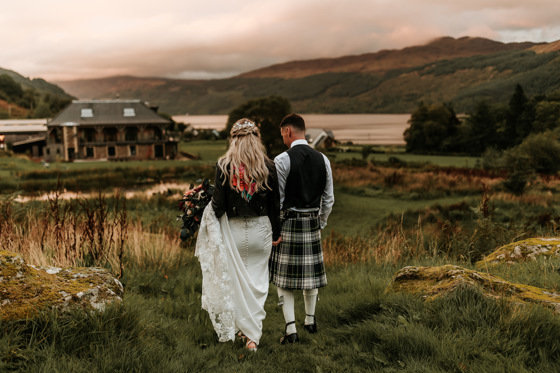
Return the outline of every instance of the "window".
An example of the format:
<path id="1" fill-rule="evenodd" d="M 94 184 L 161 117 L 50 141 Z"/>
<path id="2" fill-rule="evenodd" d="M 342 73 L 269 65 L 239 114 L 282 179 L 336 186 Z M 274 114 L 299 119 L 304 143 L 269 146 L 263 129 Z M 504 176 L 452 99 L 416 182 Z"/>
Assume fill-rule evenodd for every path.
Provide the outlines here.
<path id="1" fill-rule="evenodd" d="M 93 147 L 87 147 L 86 150 L 86 158 L 93 158 L 94 156 L 94 151 Z"/>
<path id="2" fill-rule="evenodd" d="M 114 146 L 109 146 L 108 149 L 108 156 L 110 157 L 114 157 L 116 155 L 115 148 Z"/>
<path id="3" fill-rule="evenodd" d="M 52 143 L 61 144 L 62 142 L 62 130 L 59 126 L 58 128 L 54 128 L 51 130 L 49 135 L 51 140 L 50 142 Z"/>
<path id="4" fill-rule="evenodd" d="M 137 137 L 138 132 L 137 128 L 127 128 L 125 132 L 125 140 L 128 141 L 137 141 L 138 135 Z"/>
<path id="5" fill-rule="evenodd" d="M 117 133 L 118 133 L 116 128 L 104 128 L 103 131 L 103 138 L 105 142 L 116 142 L 117 140 Z"/>
<path id="6" fill-rule="evenodd" d="M 155 152 L 155 158 L 163 158 L 163 146 L 161 145 L 155 145 L 155 149 L 154 154 Z"/>
<path id="7" fill-rule="evenodd" d="M 85 130 L 85 136 L 86 142 L 94 142 L 96 139 L 96 132 L 94 129 L 88 128 L 86 129 Z"/>
<path id="8" fill-rule="evenodd" d="M 93 112 L 92 108 L 82 108 L 81 111 L 81 117 L 84 118 L 89 118 L 93 117 Z"/>
<path id="9" fill-rule="evenodd" d="M 123 111 L 123 116 L 126 117 L 135 117 L 135 109 L 133 108 L 124 108 Z"/>
<path id="10" fill-rule="evenodd" d="M 131 145 L 129 148 L 130 157 L 131 156 L 136 156 L 136 147 L 135 145 Z"/>

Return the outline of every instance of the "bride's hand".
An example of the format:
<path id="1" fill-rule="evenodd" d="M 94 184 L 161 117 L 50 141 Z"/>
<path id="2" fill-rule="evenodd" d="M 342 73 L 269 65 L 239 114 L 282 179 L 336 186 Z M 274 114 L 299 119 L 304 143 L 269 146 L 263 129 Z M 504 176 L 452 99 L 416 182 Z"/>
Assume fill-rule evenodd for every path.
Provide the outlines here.
<path id="1" fill-rule="evenodd" d="M 282 237 L 279 237 L 277 241 L 273 241 L 272 244 L 274 246 L 275 246 L 279 245 L 282 241 Z"/>

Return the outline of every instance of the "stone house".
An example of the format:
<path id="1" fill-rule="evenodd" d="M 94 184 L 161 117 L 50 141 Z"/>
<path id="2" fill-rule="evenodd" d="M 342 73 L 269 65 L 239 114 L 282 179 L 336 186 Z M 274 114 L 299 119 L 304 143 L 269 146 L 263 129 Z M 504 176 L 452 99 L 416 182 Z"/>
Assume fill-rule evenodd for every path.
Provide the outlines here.
<path id="1" fill-rule="evenodd" d="M 306 128 L 306 139 L 310 145 L 314 148 L 330 148 L 336 145 L 336 141 L 334 135 L 332 131 L 319 128 Z"/>
<path id="2" fill-rule="evenodd" d="M 178 141 L 167 135 L 167 128 L 173 123 L 169 120 L 164 118 L 157 113 L 157 108 L 137 100 L 75 100 L 47 124 L 47 133 L 44 159 L 49 162 L 57 160 L 69 161 L 80 160 L 131 160 L 172 159 L 177 155 Z"/>

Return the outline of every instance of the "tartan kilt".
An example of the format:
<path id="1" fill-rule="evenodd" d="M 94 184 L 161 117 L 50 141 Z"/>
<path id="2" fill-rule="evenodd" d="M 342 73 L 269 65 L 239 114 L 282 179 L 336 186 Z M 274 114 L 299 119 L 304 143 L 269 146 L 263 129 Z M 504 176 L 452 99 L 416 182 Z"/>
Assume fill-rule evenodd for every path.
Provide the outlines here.
<path id="1" fill-rule="evenodd" d="M 283 221 L 281 232 L 282 242 L 278 245 L 272 248 L 271 256 L 269 262 L 269 270 L 270 282 L 280 288 L 287 289 L 313 289 L 323 287 L 327 284 L 322 252 L 320 223 L 318 217 L 301 217 L 297 216 L 288 218 Z"/>

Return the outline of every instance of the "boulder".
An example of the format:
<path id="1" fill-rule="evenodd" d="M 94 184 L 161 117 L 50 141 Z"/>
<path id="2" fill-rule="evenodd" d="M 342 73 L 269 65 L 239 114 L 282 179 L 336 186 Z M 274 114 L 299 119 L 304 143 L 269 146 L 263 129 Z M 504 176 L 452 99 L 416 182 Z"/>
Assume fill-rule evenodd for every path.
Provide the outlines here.
<path id="1" fill-rule="evenodd" d="M 64 268 L 35 266 L 27 264 L 19 254 L 0 250 L 0 318 L 6 320 L 24 319 L 32 317 L 40 310 L 46 308 L 55 308 L 63 312 L 75 307 L 90 310 L 102 310 L 106 304 L 116 301 L 121 301 L 124 291 L 122 284 L 107 269 L 90 267 L 72 267 Z"/>
<path id="2" fill-rule="evenodd" d="M 500 264 L 514 264 L 528 260 L 535 260 L 539 256 L 556 256 L 560 255 L 560 238 L 532 238 L 515 242 L 501 247 L 481 260 L 475 263 L 476 267 L 480 268 L 491 267 Z"/>
<path id="3" fill-rule="evenodd" d="M 391 292 L 402 292 L 421 295 L 426 300 L 432 300 L 438 297 L 443 296 L 453 291 L 460 286 L 472 286 L 480 289 L 485 296 L 496 298 L 503 298 L 521 304 L 533 303 L 540 304 L 553 309 L 556 313 L 560 313 L 560 293 L 547 290 L 527 285 L 512 283 L 491 274 L 468 269 L 453 265 L 445 265 L 434 267 L 416 267 L 412 266 L 404 267 L 396 273 L 386 291 Z"/>

